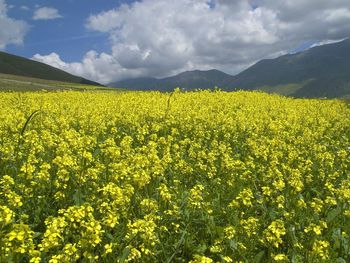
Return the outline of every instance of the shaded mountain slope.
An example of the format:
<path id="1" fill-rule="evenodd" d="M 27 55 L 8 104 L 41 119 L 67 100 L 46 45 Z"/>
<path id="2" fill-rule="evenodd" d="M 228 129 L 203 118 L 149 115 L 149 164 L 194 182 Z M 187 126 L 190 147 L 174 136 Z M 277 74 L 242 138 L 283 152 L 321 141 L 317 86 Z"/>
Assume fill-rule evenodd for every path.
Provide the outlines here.
<path id="1" fill-rule="evenodd" d="M 100 85 L 99 83 L 88 80 L 78 76 L 73 75 L 61 70 L 43 63 L 35 61 L 18 56 L 10 54 L 4 52 L 0 52 L 0 73 L 29 77 L 50 80 L 54 80 L 66 82 L 93 85 Z"/>

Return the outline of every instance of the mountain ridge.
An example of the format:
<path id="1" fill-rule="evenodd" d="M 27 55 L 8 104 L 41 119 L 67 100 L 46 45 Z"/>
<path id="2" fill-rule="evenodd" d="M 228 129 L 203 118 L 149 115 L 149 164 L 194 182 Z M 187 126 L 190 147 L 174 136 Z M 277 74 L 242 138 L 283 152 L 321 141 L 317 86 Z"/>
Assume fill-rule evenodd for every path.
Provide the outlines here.
<path id="1" fill-rule="evenodd" d="M 259 61 L 245 70 L 234 76 L 225 73 L 215 69 L 204 71 L 196 70 L 183 72 L 177 75 L 159 79 L 155 78 L 138 78 L 119 81 L 110 84 L 110 86 L 135 90 L 150 90 L 171 91 L 176 87 L 180 87 L 186 90 L 200 89 L 211 89 L 216 86 L 227 91 L 232 91 L 240 89 L 247 90 L 259 90 L 297 97 L 340 97 L 350 95 L 350 38 L 339 42 L 314 47 L 304 51 L 292 54 L 288 54 L 272 59 L 264 59 Z"/>
<path id="2" fill-rule="evenodd" d="M 210 89 L 216 86 L 224 80 L 232 77 L 231 75 L 215 69 L 202 71 L 202 70 L 185 71 L 173 76 L 162 78 L 143 77 L 123 80 L 109 84 L 108 86 L 115 87 L 123 87 L 127 89 L 134 90 L 153 90 L 170 91 L 177 87 L 180 87 L 184 89 L 190 90 L 198 88 L 205 89 Z"/>

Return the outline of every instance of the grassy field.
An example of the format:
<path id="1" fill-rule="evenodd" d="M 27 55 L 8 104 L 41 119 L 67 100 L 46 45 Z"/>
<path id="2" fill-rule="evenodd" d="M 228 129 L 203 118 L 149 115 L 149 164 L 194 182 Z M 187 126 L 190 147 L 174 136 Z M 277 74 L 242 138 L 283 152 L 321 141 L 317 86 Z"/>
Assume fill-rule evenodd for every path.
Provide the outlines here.
<path id="1" fill-rule="evenodd" d="M 350 108 L 343 102 L 335 100 L 301 100 L 254 92 L 175 92 L 171 94 L 155 92 L 83 92 L 64 91 L 58 92 L 0 93 L 1 106 L 0 111 L 0 262 L 208 262 L 350 262 Z"/>
<path id="2" fill-rule="evenodd" d="M 345 103 L 350 104 L 350 96 L 348 96 L 342 99 Z"/>
<path id="3" fill-rule="evenodd" d="M 292 95 L 298 90 L 302 88 L 304 84 L 287 84 L 283 85 L 279 85 L 271 87 L 269 86 L 260 87 L 259 90 L 260 90 L 267 93 L 279 94 L 287 96 Z"/>
<path id="4" fill-rule="evenodd" d="M 11 91 L 23 92 L 40 91 L 49 91 L 68 90 L 85 91 L 83 90 L 114 91 L 118 89 L 106 87 L 97 86 L 81 84 L 77 83 L 61 82 L 56 81 L 32 78 L 14 75 L 4 74 L 0 74 L 0 92 Z"/>

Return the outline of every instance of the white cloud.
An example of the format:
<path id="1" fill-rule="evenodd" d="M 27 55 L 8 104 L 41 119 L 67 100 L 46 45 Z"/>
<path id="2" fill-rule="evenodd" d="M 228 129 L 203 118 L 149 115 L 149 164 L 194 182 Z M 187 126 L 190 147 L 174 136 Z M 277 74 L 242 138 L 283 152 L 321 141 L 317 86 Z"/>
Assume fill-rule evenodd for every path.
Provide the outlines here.
<path id="1" fill-rule="evenodd" d="M 60 15 L 58 10 L 54 8 L 50 7 L 38 7 L 34 12 L 33 16 L 33 20 L 50 20 L 60 18 L 62 18 L 62 16 Z"/>
<path id="2" fill-rule="evenodd" d="M 23 43 L 23 40 L 26 34 L 29 29 L 29 27 L 27 23 L 23 21 L 14 19 L 9 17 L 7 13 L 9 6 L 7 6 L 4 0 L 0 0 L 0 49 L 4 49 L 7 45 L 12 44 L 16 44 L 18 45 Z"/>
<path id="3" fill-rule="evenodd" d="M 32 58 L 32 59 L 43 63 L 48 64 L 54 67 L 63 69 L 67 68 L 68 64 L 61 60 L 60 56 L 56 53 L 55 54 L 54 52 L 50 54 L 45 56 L 41 56 L 40 54 L 35 54 Z"/>
<path id="4" fill-rule="evenodd" d="M 336 23 L 341 21 L 348 22 L 350 18 L 350 9 L 344 8 L 339 8 L 337 9 L 327 10 L 327 12 L 325 12 L 325 20 L 329 22 L 332 22 Z"/>
<path id="5" fill-rule="evenodd" d="M 306 41 L 315 39 L 320 41 L 329 40 L 335 40 L 347 37 L 350 33 L 350 0 L 286 0 L 282 1 L 270 0 L 176 0 L 142 0 L 129 5 L 125 4 L 110 10 L 90 16 L 87 21 L 86 26 L 89 30 L 108 33 L 111 46 L 111 54 L 91 52 L 87 54 L 82 62 L 67 64 L 66 70 L 77 73 L 79 68 L 80 75 L 102 82 L 107 82 L 134 76 L 152 76 L 161 77 L 177 73 L 186 70 L 216 68 L 234 74 L 262 58 L 273 57 L 285 53 Z"/>
<path id="6" fill-rule="evenodd" d="M 332 40 L 323 40 L 319 42 L 313 44 L 309 47 L 311 48 L 324 45 L 328 44 L 337 43 L 342 41 L 346 39 L 347 38 L 342 38 L 344 39 Z"/>
<path id="7" fill-rule="evenodd" d="M 78 62 L 68 63 L 64 62 L 57 53 L 52 53 L 48 55 L 43 56 L 39 54 L 35 54 L 32 59 L 52 66 L 63 70 L 75 75 L 82 76 L 88 79 L 100 81 L 98 82 L 102 83 L 109 83 L 113 79 L 113 75 L 130 76 L 137 77 L 143 75 L 136 71 L 134 72 L 127 72 L 127 75 L 125 74 L 125 70 L 118 65 L 114 60 L 115 60 L 112 56 L 105 53 L 98 54 L 94 51 L 88 51 L 81 62 L 77 63 Z"/>
<path id="8" fill-rule="evenodd" d="M 29 7 L 25 5 L 21 5 L 20 8 L 20 9 L 25 11 L 29 11 L 31 9 Z"/>

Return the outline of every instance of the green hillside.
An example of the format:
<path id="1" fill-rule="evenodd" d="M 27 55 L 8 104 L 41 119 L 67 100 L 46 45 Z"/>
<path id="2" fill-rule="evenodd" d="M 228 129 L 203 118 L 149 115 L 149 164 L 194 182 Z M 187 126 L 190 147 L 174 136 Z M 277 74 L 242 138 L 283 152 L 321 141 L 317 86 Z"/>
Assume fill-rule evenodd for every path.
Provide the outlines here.
<path id="1" fill-rule="evenodd" d="M 251 67 L 230 79 L 223 86 L 230 90 L 238 89 L 253 90 L 259 89 L 264 90 L 268 87 L 268 89 L 273 90 L 277 93 L 283 94 L 286 89 L 293 88 L 287 95 L 291 95 L 297 97 L 342 97 L 350 94 L 350 39 L 336 43 L 315 47 L 300 53 L 284 55 L 275 59 L 267 59 L 260 61 Z"/>
<path id="2" fill-rule="evenodd" d="M 0 73 L 0 92 L 3 91 L 7 92 L 10 91 L 21 91 L 19 92 L 28 91 L 40 91 L 44 90 L 46 91 L 69 90 L 74 90 L 81 91 L 88 90 L 105 91 L 110 90 L 115 91 L 115 88 L 110 88 L 99 85 L 92 85 L 88 84 L 74 83 L 58 81 L 35 78 Z"/>
<path id="3" fill-rule="evenodd" d="M 18 56 L 6 53 L 0 51 L 0 73 L 7 74 L 23 76 L 42 79 L 50 80 L 54 80 L 64 82 L 77 83 L 91 85 L 95 85 L 100 86 L 100 84 L 83 78 L 78 76 L 73 75 L 61 70 L 43 63 L 35 61 Z"/>

